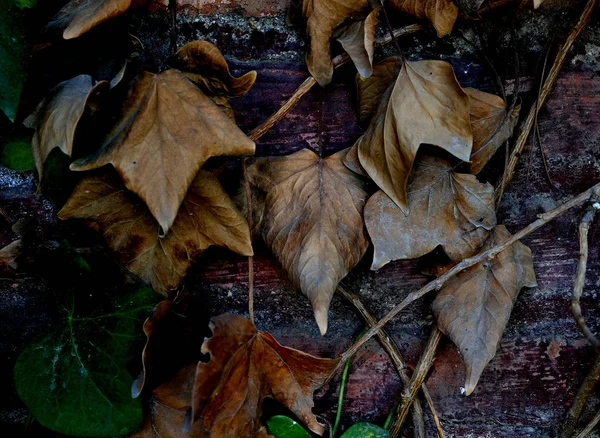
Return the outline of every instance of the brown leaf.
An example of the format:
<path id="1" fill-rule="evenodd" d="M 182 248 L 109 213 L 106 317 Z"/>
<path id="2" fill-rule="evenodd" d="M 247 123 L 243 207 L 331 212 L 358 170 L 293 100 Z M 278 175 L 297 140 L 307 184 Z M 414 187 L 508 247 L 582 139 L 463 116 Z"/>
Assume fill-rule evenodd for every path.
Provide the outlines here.
<path id="1" fill-rule="evenodd" d="M 14 241 L 6 246 L 0 249 L 0 264 L 5 264 L 13 269 L 17 269 L 18 265 L 17 263 L 17 259 L 21 253 L 22 247 L 23 247 L 21 238 Z"/>
<path id="2" fill-rule="evenodd" d="M 362 215 L 366 196 L 363 180 L 344 166 L 341 160 L 346 153 L 346 149 L 323 159 L 307 148 L 291 155 L 282 157 L 261 158 L 248 168 L 248 176 L 251 184 L 267 194 L 265 203 L 263 221 L 263 237 L 294 283 L 312 303 L 316 320 L 322 334 L 326 333 L 328 308 L 338 283 L 362 258 L 368 246 Z"/>
<path id="3" fill-rule="evenodd" d="M 373 71 L 371 76 L 366 78 L 359 75 L 356 76 L 359 106 L 359 119 L 362 124 L 369 123 L 376 113 L 381 101 L 389 99 L 385 94 L 388 89 L 393 83 L 395 78 L 397 77 L 402 66 L 402 59 L 396 56 L 387 58 L 373 66 Z"/>
<path id="4" fill-rule="evenodd" d="M 187 44 L 178 50 L 173 61 L 173 66 L 181 71 L 205 93 L 210 96 L 225 96 L 230 97 L 241 96 L 247 93 L 255 82 L 257 76 L 256 71 L 251 71 L 238 78 L 231 76 L 228 65 L 226 60 L 218 48 L 210 42 L 199 40 Z"/>
<path id="5" fill-rule="evenodd" d="M 307 21 L 307 31 L 310 38 L 310 45 L 306 60 L 309 71 L 321 86 L 325 86 L 331 82 L 334 68 L 331 59 L 330 42 L 336 31 L 338 31 L 337 37 L 342 39 L 346 49 L 354 62 L 364 76 L 370 75 L 374 40 L 375 36 L 376 18 L 368 0 L 303 0 L 303 14 Z M 364 25 L 356 25 L 351 22 L 367 20 Z M 346 29 L 339 29 L 343 25 Z"/>
<path id="6" fill-rule="evenodd" d="M 506 120 L 506 103 L 498 96 L 467 87 L 464 91 L 469 95 L 470 101 L 470 108 L 471 126 L 473 134 L 473 147 L 471 155 L 470 169 L 473 174 L 478 174 L 507 139 L 511 137 L 515 126 L 518 120 L 520 105 L 515 106 L 510 116 Z"/>
<path id="7" fill-rule="evenodd" d="M 387 92 L 366 132 L 357 142 L 359 160 L 364 169 L 375 182 L 403 211 L 408 212 L 406 189 L 408 178 L 419 148 L 423 143 L 438 146 L 464 161 L 469 161 L 473 139 L 469 120 L 469 98 L 459 85 L 450 64 L 442 61 L 404 62 L 392 88 Z"/>
<path id="8" fill-rule="evenodd" d="M 232 155 L 253 155 L 255 144 L 204 94 L 178 70 L 169 70 L 158 75 L 144 73 L 138 78 L 125 102 L 121 119 L 113 129 L 96 154 L 74 162 L 71 166 L 72 170 L 88 170 L 111 164 L 119 171 L 127 187 L 138 195 L 146 204 L 165 234 L 173 223 L 184 197 L 198 170 L 211 156 Z"/>
<path id="9" fill-rule="evenodd" d="M 436 30 L 439 37 L 442 37 L 450 33 L 458 16 L 458 7 L 450 0 L 389 0 L 390 5 L 417 18 L 426 18 L 432 23 Z"/>
<path id="10" fill-rule="evenodd" d="M 160 238 L 158 225 L 144 204 L 131 192 L 124 187 L 117 175 L 112 172 L 102 175 L 86 176 L 77 187 L 59 214 L 60 219 L 80 218 L 90 219 L 98 224 L 107 242 L 127 268 L 153 287 L 156 291 L 165 295 L 178 286 L 196 255 L 212 245 L 224 246 L 242 255 L 253 255 L 248 226 L 243 216 L 238 212 L 214 175 L 205 171 L 199 171 L 192 183 L 172 227 L 164 237 Z"/>
<path id="11" fill-rule="evenodd" d="M 440 330 L 450 337 L 459 349 L 467 369 L 465 391 L 467 395 L 472 393 L 485 367 L 495 355 L 500 340 L 508 321 L 519 292 L 524 287 L 536 287 L 536 282 L 531 250 L 521 242 L 517 242 L 488 261 L 480 263 L 463 271 L 449 281 L 438 294 L 432 306 Z M 488 240 L 482 250 L 486 250 L 507 240 L 512 235 L 500 224 L 492 231 Z"/>
<path id="12" fill-rule="evenodd" d="M 202 347 L 202 353 L 210 353 L 212 359 L 207 363 L 198 363 L 195 384 L 193 389 L 192 418 L 214 436 L 251 437 L 261 428 L 259 421 L 263 400 L 268 396 L 287 406 L 313 433 L 322 434 L 324 429 L 312 412 L 314 391 L 322 386 L 335 370 L 339 360 L 318 358 L 294 349 L 282 346 L 268 333 L 258 331 L 249 319 L 236 315 L 222 315 L 213 319 L 211 326 L 213 337 L 206 340 Z"/>
<path id="13" fill-rule="evenodd" d="M 49 94 L 38 106 L 35 112 L 24 121 L 25 125 L 35 130 L 32 141 L 33 153 L 40 181 L 42 177 L 44 162 L 52 150 L 57 147 L 66 155 L 71 156 L 76 128 L 84 112 L 89 97 L 93 94 L 108 89 L 110 85 L 107 81 L 101 81 L 94 85 L 91 75 L 80 75 L 74 78 L 61 83 L 51 90 Z"/>
<path id="14" fill-rule="evenodd" d="M 393 260 L 417 258 L 431 252 L 440 244 L 451 260 L 459 261 L 478 252 L 488 236 L 488 231 L 496 226 L 496 218 L 494 204 L 494 188 L 489 184 L 481 184 L 474 175 L 455 173 L 448 161 L 442 158 L 425 156 L 420 159 L 411 175 L 407 193 L 409 214 L 405 215 L 383 191 L 378 191 L 366 203 L 364 216 L 367 229 L 374 246 L 374 257 L 371 269 L 378 269 Z"/>
<path id="15" fill-rule="evenodd" d="M 63 29 L 63 39 L 70 39 L 77 38 L 103 22 L 123 14 L 128 10 L 133 0 L 73 0 L 60 10 L 48 26 Z"/>

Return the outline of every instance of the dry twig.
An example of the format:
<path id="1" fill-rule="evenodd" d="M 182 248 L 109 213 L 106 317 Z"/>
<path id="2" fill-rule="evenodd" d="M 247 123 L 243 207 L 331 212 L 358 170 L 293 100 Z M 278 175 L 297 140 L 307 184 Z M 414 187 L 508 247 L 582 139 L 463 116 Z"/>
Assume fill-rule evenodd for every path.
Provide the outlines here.
<path id="1" fill-rule="evenodd" d="M 563 434 L 566 438 L 570 438 L 573 436 L 578 420 L 590 394 L 600 378 L 600 355 L 597 355 L 596 359 L 592 367 L 578 391 L 575 399 L 567 414 Z"/>
<path id="2" fill-rule="evenodd" d="M 242 159 L 242 166 L 245 192 L 247 207 L 247 220 L 251 237 L 253 232 L 253 219 L 252 196 L 250 184 L 247 175 L 246 159 Z M 248 303 L 250 320 L 254 323 L 254 275 L 253 256 L 248 256 Z"/>
<path id="3" fill-rule="evenodd" d="M 600 421 L 600 411 L 598 411 L 595 416 L 585 428 L 578 434 L 576 438 L 583 438 L 587 436 L 595 427 Z"/>

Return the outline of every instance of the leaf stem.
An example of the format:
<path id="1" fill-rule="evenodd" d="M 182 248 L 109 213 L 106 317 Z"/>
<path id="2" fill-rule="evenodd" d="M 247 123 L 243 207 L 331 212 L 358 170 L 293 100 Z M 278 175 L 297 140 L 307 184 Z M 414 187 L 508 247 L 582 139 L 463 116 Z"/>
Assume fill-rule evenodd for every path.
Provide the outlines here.
<path id="1" fill-rule="evenodd" d="M 351 363 L 351 358 L 348 358 L 345 363 L 342 375 L 338 400 L 337 410 L 334 425 L 332 429 L 331 436 L 333 438 L 335 438 L 341 417 L 343 400 L 347 379 L 348 374 Z"/>
<path id="2" fill-rule="evenodd" d="M 247 219 L 251 240 L 253 235 L 253 218 L 252 195 L 251 189 L 247 173 L 247 169 L 246 158 L 242 158 L 242 166 L 245 192 L 247 207 Z M 249 317 L 252 323 L 255 324 L 254 311 L 254 273 L 253 256 L 248 256 L 248 299 Z"/>
<path id="3" fill-rule="evenodd" d="M 567 414 L 563 431 L 563 436 L 566 438 L 571 438 L 573 435 L 583 408 L 596 384 L 600 378 L 600 354 L 598 354 L 592 367 L 588 373 L 579 389 L 574 401 Z"/>

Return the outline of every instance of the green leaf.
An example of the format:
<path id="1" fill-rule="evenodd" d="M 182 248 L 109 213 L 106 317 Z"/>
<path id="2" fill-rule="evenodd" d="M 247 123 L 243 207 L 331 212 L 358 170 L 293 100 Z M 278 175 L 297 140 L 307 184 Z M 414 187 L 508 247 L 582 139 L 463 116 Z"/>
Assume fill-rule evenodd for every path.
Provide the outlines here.
<path id="1" fill-rule="evenodd" d="M 18 7 L 22 9 L 25 8 L 33 8 L 37 4 L 37 0 L 14 0 L 14 2 Z"/>
<path id="2" fill-rule="evenodd" d="M 0 157 L 0 163 L 9 168 L 15 170 L 31 170 L 35 169 L 35 164 L 32 151 L 31 139 L 18 139 L 6 143 L 3 148 Z"/>
<path id="3" fill-rule="evenodd" d="M 267 423 L 268 432 L 278 438 L 309 438 L 312 436 L 298 423 L 289 417 L 278 415 L 269 419 Z"/>
<path id="4" fill-rule="evenodd" d="M 389 438 L 390 436 L 387 430 L 375 425 L 364 422 L 354 424 L 352 427 L 351 427 L 343 434 L 341 438 Z"/>
<path id="5" fill-rule="evenodd" d="M 30 344 L 17 359 L 14 372 L 17 391 L 38 421 L 44 426 L 57 432 L 69 435 L 98 437 L 125 435 L 138 429 L 142 422 L 142 407 L 139 399 L 132 399 L 130 390 L 133 379 L 126 369 L 126 365 L 135 355 L 140 353 L 143 334 L 140 328 L 144 318 L 149 315 L 158 295 L 148 288 L 139 288 L 133 293 L 111 299 L 108 305 L 99 305 L 100 309 L 81 316 L 74 307 L 68 315 L 63 327 Z M 79 301 L 89 295 L 84 290 Z M 98 307 L 97 303 L 88 307 Z M 140 351 L 134 348 L 139 345 Z"/>
<path id="6" fill-rule="evenodd" d="M 23 28 L 23 20 L 22 13 L 15 6 L 13 0 L 0 0 L 0 108 L 12 122 L 16 118 L 21 92 L 26 79 L 26 64 L 25 53 L 26 43 Z M 17 4 L 28 3 L 32 3 L 25 0 L 16 0 Z"/>

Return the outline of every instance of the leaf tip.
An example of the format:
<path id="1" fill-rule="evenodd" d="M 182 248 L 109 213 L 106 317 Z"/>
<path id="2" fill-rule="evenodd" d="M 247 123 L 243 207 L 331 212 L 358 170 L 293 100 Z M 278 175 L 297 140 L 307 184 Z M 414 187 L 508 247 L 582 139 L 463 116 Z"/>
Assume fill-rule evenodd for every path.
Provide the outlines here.
<path id="1" fill-rule="evenodd" d="M 328 326 L 328 311 L 327 307 L 323 306 L 319 306 L 314 308 L 314 316 L 319 329 L 322 336 L 326 334 Z"/>

